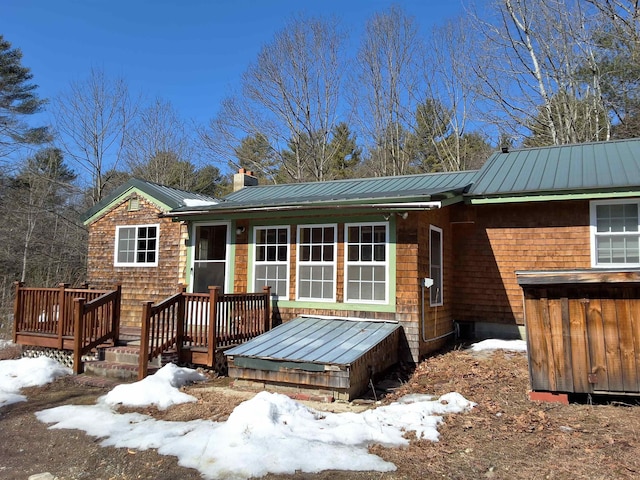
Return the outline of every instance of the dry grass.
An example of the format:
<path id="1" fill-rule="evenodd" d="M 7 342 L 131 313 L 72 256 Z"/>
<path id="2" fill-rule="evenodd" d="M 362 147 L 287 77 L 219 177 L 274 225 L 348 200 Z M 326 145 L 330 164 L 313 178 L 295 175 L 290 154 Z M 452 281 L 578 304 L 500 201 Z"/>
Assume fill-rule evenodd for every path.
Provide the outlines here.
<path id="1" fill-rule="evenodd" d="M 413 479 L 423 475 L 437 478 L 466 479 L 470 478 L 583 479 L 637 478 L 640 474 L 640 452 L 638 434 L 640 430 L 640 411 L 637 406 L 572 404 L 568 405 L 532 402 L 528 399 L 529 382 L 526 355 L 499 351 L 490 354 L 476 355 L 463 351 L 454 351 L 428 359 L 420 365 L 411 379 L 396 395 L 419 392 L 439 395 L 455 390 L 478 404 L 470 414 L 449 416 L 440 430 L 441 438 L 438 444 L 415 440 L 407 450 L 376 451 L 399 466 L 398 473 Z"/>

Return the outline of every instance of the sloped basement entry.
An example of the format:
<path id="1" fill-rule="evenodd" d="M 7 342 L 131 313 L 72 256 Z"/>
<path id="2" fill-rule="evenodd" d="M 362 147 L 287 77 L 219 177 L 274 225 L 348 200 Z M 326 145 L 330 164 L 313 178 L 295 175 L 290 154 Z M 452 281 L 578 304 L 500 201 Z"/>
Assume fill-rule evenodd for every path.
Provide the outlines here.
<path id="1" fill-rule="evenodd" d="M 268 332 L 225 352 L 229 366 L 229 374 L 236 386 L 271 390 L 286 393 L 302 393 L 335 399 L 351 400 L 366 390 L 373 375 L 380 373 L 397 363 L 401 326 L 395 322 L 338 318 L 298 317 Z"/>

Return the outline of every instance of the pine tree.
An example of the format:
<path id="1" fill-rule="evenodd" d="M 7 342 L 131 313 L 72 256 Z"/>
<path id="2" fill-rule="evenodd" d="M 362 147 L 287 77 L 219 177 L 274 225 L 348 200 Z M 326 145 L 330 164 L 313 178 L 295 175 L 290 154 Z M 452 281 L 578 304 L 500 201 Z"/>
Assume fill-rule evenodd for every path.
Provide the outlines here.
<path id="1" fill-rule="evenodd" d="M 39 112 L 45 103 L 36 93 L 37 85 L 29 83 L 33 76 L 28 68 L 21 65 L 22 54 L 19 49 L 12 48 L 11 44 L 0 34 L 0 157 L 4 156 L 21 145 L 42 143 L 47 140 L 48 134 L 46 127 L 30 127 L 25 122 L 26 117 Z"/>

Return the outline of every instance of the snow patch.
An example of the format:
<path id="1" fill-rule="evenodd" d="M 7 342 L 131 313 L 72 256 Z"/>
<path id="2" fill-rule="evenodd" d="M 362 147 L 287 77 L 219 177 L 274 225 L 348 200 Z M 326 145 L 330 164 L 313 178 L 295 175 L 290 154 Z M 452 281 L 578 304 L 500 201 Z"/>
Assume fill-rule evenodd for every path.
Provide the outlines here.
<path id="1" fill-rule="evenodd" d="M 197 199 L 188 199 L 184 198 L 183 201 L 184 205 L 188 207 L 192 207 L 211 206 L 216 205 L 220 202 L 216 201 L 212 201 Z"/>
<path id="2" fill-rule="evenodd" d="M 522 340 L 508 340 L 488 339 L 471 345 L 471 350 L 476 352 L 480 351 L 495 350 L 499 349 L 504 350 L 513 351 L 526 352 L 526 341 Z"/>
<path id="3" fill-rule="evenodd" d="M 59 377 L 72 374 L 71 369 L 65 367 L 54 360 L 44 356 L 33 358 L 24 358 L 0 361 L 0 407 L 10 404 L 26 400 L 26 397 L 18 393 L 22 388 L 34 386 L 41 386 L 51 382 Z"/>

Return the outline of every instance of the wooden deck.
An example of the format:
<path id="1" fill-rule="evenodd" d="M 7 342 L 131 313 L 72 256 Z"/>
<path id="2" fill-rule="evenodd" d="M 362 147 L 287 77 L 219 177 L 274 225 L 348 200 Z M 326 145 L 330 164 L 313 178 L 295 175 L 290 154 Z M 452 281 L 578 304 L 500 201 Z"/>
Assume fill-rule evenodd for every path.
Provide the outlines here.
<path id="1" fill-rule="evenodd" d="M 15 283 L 14 330 L 13 339 L 16 344 L 72 351 L 74 373 L 82 373 L 82 357 L 97 347 L 109 342 L 116 343 L 119 335 L 119 321 L 121 297 L 120 286 L 112 290 L 71 289 L 65 284 L 60 284 L 58 288 L 28 288 L 20 283 Z"/>
<path id="2" fill-rule="evenodd" d="M 71 289 L 62 283 L 58 288 L 28 288 L 16 283 L 14 315 L 14 342 L 21 345 L 69 351 L 73 352 L 73 366 L 75 374 L 83 371 L 82 356 L 101 347 L 134 342 L 140 346 L 139 378 L 146 377 L 149 363 L 167 351 L 177 353 L 178 361 L 214 368 L 216 361 L 216 352 L 251 339 L 271 329 L 270 290 L 267 286 L 261 293 L 220 294 L 218 287 L 211 287 L 208 294 L 194 294 L 181 291 L 157 304 L 144 302 L 140 329 L 128 327 L 120 329 L 120 286 L 111 291 L 83 289 Z"/>

